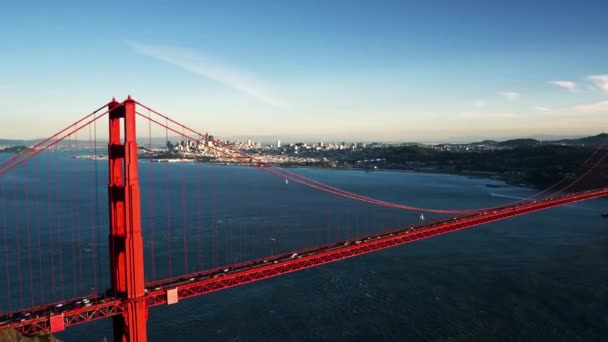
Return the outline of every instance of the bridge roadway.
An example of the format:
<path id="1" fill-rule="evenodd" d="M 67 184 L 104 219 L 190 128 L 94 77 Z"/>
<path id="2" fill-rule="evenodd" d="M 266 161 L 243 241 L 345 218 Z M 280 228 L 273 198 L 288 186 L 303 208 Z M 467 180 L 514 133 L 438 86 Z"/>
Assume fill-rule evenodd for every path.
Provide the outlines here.
<path id="1" fill-rule="evenodd" d="M 249 283 L 387 248 L 491 222 L 571 203 L 607 196 L 608 187 L 584 192 L 569 194 L 563 196 L 509 206 L 493 208 L 487 211 L 438 221 L 403 227 L 390 231 L 326 245 L 297 251 L 242 263 L 147 283 L 143 298 L 149 307 L 164 304 L 173 304 L 183 299 Z M 0 329 L 14 328 L 27 335 L 61 331 L 66 327 L 123 313 L 122 312 L 123 299 L 104 294 L 78 298 L 0 315 Z"/>

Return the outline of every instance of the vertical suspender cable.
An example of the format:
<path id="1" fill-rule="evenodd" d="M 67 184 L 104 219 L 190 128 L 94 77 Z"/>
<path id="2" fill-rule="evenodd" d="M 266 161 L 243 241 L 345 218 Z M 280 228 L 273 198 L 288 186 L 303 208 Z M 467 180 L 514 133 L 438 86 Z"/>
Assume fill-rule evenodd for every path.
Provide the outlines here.
<path id="1" fill-rule="evenodd" d="M 20 215 L 17 215 L 15 225 L 15 233 L 16 261 L 17 271 L 19 291 L 20 305 L 23 306 L 23 289 L 21 263 L 22 263 L 21 258 L 21 245 L 20 247 L 21 232 L 19 228 L 21 225 L 18 220 L 22 218 Z M 15 176 L 14 181 L 15 188 L 14 195 L 15 204 L 19 202 L 18 191 L 21 187 L 19 185 L 17 176 L 16 178 Z"/>
<path id="2" fill-rule="evenodd" d="M 30 303 L 33 308 L 34 304 L 33 276 L 32 257 L 32 247 L 31 236 L 30 217 L 29 194 L 28 187 L 28 183 L 26 180 L 23 187 L 24 191 L 25 199 L 24 203 L 26 208 L 25 213 L 25 217 L 26 225 L 25 223 L 27 243 L 28 255 L 28 259 L 30 287 Z"/>
<path id="3" fill-rule="evenodd" d="M 82 246 L 80 220 L 80 201 L 78 200 L 80 193 L 81 175 L 80 168 L 74 168 L 77 170 L 76 185 L 76 213 L 75 211 L 76 231 L 77 236 L 76 238 L 77 254 L 76 254 L 78 265 L 78 277 L 80 281 L 79 284 L 79 289 L 83 289 L 83 274 L 82 251 Z M 78 130 L 75 133 L 75 153 L 78 153 L 79 149 L 78 134 Z"/>
<path id="4" fill-rule="evenodd" d="M 56 213 L 57 224 L 56 229 L 56 238 L 57 248 L 59 260 L 59 268 L 60 284 L 61 298 L 64 299 L 66 298 L 65 294 L 64 283 L 63 264 L 62 245 L 62 240 L 61 231 L 62 233 L 61 215 L 58 213 Z M 60 193 L 59 189 L 58 180 L 58 173 L 56 173 L 55 182 L 55 197 L 56 203 L 58 202 Z M 59 165 L 59 146 L 55 144 L 55 157 L 56 165 Z"/>
<path id="5" fill-rule="evenodd" d="M 212 189 L 212 237 L 213 259 L 213 267 L 218 267 L 218 253 L 217 230 L 217 223 L 218 219 L 217 212 L 217 166 L 212 169 L 211 185 Z"/>
<path id="6" fill-rule="evenodd" d="M 231 253 L 229 241 L 230 228 L 231 224 L 230 212 L 231 212 L 230 204 L 233 203 L 233 192 L 227 189 L 227 194 L 226 198 L 224 202 L 225 207 L 222 208 L 224 213 L 224 223 L 222 231 L 224 239 L 224 255 L 223 264 L 227 265 L 231 263 Z M 228 178 L 228 171 L 223 172 L 224 183 L 227 188 L 229 183 Z M 225 166 L 225 168 L 230 168 L 230 166 Z"/>
<path id="7" fill-rule="evenodd" d="M 342 211 L 344 216 L 344 220 L 346 225 L 345 229 L 346 231 L 346 235 L 344 238 L 348 240 L 350 237 L 350 232 L 352 224 L 352 221 L 353 215 L 350 214 L 351 210 L 352 202 L 351 204 L 350 200 L 345 203 Z"/>
<path id="8" fill-rule="evenodd" d="M 35 207 L 34 209 L 37 214 L 36 216 L 36 220 L 38 260 L 38 271 L 39 297 L 41 302 L 45 302 L 44 288 L 43 283 L 45 283 L 43 275 L 43 271 L 42 244 L 41 232 L 42 216 L 42 210 L 40 204 L 40 197 L 41 187 L 36 187 L 35 192 Z M 41 168 L 37 168 L 37 174 L 40 179 L 44 178 L 40 176 Z"/>
<path id="9" fill-rule="evenodd" d="M 202 191 L 202 175 L 199 175 L 197 171 L 196 177 L 197 179 L 197 199 L 196 203 L 197 207 L 197 224 L 198 242 L 197 246 L 198 262 L 198 266 L 199 270 L 204 270 L 203 257 L 203 231 L 204 225 L 202 219 L 203 192 Z M 197 169 L 200 167 L 201 170 L 205 169 L 201 165 L 197 165 Z"/>
<path id="10" fill-rule="evenodd" d="M 7 197 L 5 193 L 5 183 L 3 178 L 0 183 L 2 193 L 3 217 L 3 228 L 4 248 L 5 270 L 5 282 L 8 305 L 8 311 L 12 311 L 12 304 L 11 281 L 11 273 L 9 267 L 9 262 L 8 235 L 8 226 L 7 217 L 8 213 L 6 203 Z"/>
<path id="11" fill-rule="evenodd" d="M 316 237 L 315 244 L 320 245 L 322 244 L 322 231 L 324 223 L 325 210 L 323 205 L 321 205 L 321 198 L 319 198 L 314 200 L 314 204 L 313 206 L 319 213 L 316 217 L 317 219 L 315 223 Z M 319 196 L 319 194 L 315 194 L 315 196 Z"/>
<path id="12" fill-rule="evenodd" d="M 181 160 L 181 195 L 182 217 L 183 251 L 184 273 L 189 273 L 188 264 L 188 255 L 187 232 L 187 224 L 186 215 L 187 211 L 186 204 L 186 183 L 185 176 L 186 178 L 185 169 L 185 160 Z M 183 149 L 189 149 L 189 139 L 184 142 L 187 146 Z"/>
<path id="13" fill-rule="evenodd" d="M 149 195 L 149 211 L 150 219 L 149 223 L 150 231 L 150 237 L 151 259 L 151 279 L 156 281 L 156 277 L 155 262 L 156 264 L 155 255 L 154 225 L 153 192 L 154 187 L 152 169 L 152 161 L 153 160 L 149 159 L 148 167 L 149 183 L 148 191 Z M 151 126 L 152 122 L 148 119 L 148 143 L 151 154 L 152 149 Z M 148 111 L 148 118 L 150 118 L 150 111 Z"/>
<path id="14" fill-rule="evenodd" d="M 95 250 L 94 252 L 97 256 L 97 270 L 95 273 L 99 272 L 99 277 L 97 277 L 100 283 L 95 285 L 97 294 L 103 289 L 102 275 L 101 258 L 101 250 L 100 246 L 101 238 L 100 215 L 99 194 L 99 178 L 98 163 L 96 159 L 94 165 L 95 181 L 94 187 L 95 189 L 95 209 L 96 231 Z M 94 152 L 96 156 L 98 156 L 97 145 L 97 119 L 93 123 L 93 140 Z"/>
<path id="15" fill-rule="evenodd" d="M 170 204 L 171 200 L 170 195 L 170 187 L 169 182 L 170 174 L 169 161 L 166 164 L 166 177 L 165 181 L 166 185 L 166 198 L 165 198 L 167 214 L 167 247 L 168 269 L 169 277 L 173 276 L 172 275 L 172 268 L 171 235 L 171 217 Z M 168 156 L 171 152 L 169 146 L 168 133 L 168 129 L 166 129 L 166 134 L 165 134 L 167 150 L 168 150 Z"/>
<path id="16" fill-rule="evenodd" d="M 93 142 L 92 129 L 93 125 L 88 125 L 89 139 L 89 153 L 93 153 L 90 173 L 90 180 L 92 189 L 96 189 L 97 185 L 96 183 L 95 166 L 97 163 L 97 156 L 96 151 L 93 146 Z M 96 242 L 96 236 L 95 207 L 91 206 L 90 218 L 91 220 L 91 243 L 90 247 L 97 249 Z M 98 289 L 97 276 L 96 251 L 92 249 L 92 253 L 93 263 L 92 267 L 93 275 L 93 289 Z M 95 203 L 97 199 L 93 199 L 93 203 Z M 96 190 L 92 192 L 95 194 Z"/>
<path id="17" fill-rule="evenodd" d="M 241 215 L 243 215 L 239 208 L 245 208 L 246 199 L 243 194 L 250 189 L 248 189 L 244 186 L 240 186 L 236 188 L 236 195 L 237 197 L 235 205 L 233 207 L 234 216 L 232 221 L 233 225 L 231 230 L 231 234 L 233 243 L 233 263 L 237 263 L 240 261 L 244 261 L 243 255 L 244 237 L 244 225 L 246 221 L 241 219 Z M 239 161 L 239 168 L 241 165 L 241 161 Z"/>
<path id="18" fill-rule="evenodd" d="M 326 214 L 325 215 L 326 223 L 324 229 L 325 230 L 323 235 L 325 235 L 321 237 L 323 239 L 322 244 L 328 243 L 330 240 L 330 235 L 329 237 L 331 226 L 331 203 L 332 197 L 330 196 L 323 196 L 325 200 L 325 206 L 324 204 Z"/>
<path id="19" fill-rule="evenodd" d="M 70 228 L 72 260 L 72 284 L 73 296 L 76 297 L 77 295 L 77 282 L 76 253 L 76 241 L 75 224 L 74 220 L 76 208 L 74 193 L 75 192 L 74 183 L 75 176 L 70 175 L 68 180 L 69 184 L 69 190 L 68 192 L 70 207 L 69 215 L 70 219 Z M 72 136 L 68 136 L 68 158 L 73 152 L 71 137 Z M 72 170 L 67 171 L 72 173 Z"/>
<path id="20" fill-rule="evenodd" d="M 57 297 L 56 285 L 55 268 L 56 266 L 54 248 L 54 224 L 55 219 L 54 215 L 58 213 L 54 213 L 52 209 L 51 203 L 53 203 L 52 197 L 52 190 L 51 186 L 52 182 L 48 180 L 47 185 L 47 216 L 48 232 L 49 246 L 50 262 L 52 297 L 53 301 L 55 301 Z M 56 172 L 51 178 L 51 160 L 55 160 L 55 148 L 49 151 L 53 153 L 53 157 L 49 156 L 47 163 L 47 175 L 49 175 L 48 179 L 55 178 Z"/>

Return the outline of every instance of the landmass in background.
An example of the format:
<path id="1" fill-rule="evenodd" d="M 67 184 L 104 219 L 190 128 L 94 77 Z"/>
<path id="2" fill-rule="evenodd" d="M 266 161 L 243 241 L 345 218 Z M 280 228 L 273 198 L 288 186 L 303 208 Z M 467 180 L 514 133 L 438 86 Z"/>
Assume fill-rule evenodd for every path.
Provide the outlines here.
<path id="1" fill-rule="evenodd" d="M 10 329 L 4 329 L 0 331 L 0 342 L 60 342 L 62 341 L 51 335 L 43 335 L 32 337 L 28 337 L 24 336 L 16 330 Z"/>
<path id="2" fill-rule="evenodd" d="M 350 142 L 282 143 L 278 141 L 273 144 L 266 145 L 250 140 L 220 140 L 208 135 L 203 136 L 197 141 L 182 141 L 176 140 L 155 144 L 140 142 L 139 147 L 139 158 L 155 162 L 186 162 L 253 165 L 274 165 L 288 167 L 310 167 L 372 170 L 396 170 L 458 174 L 479 177 L 486 177 L 503 180 L 514 185 L 544 188 L 562 180 L 576 179 L 584 169 L 597 162 L 600 169 L 608 168 L 608 161 L 600 160 L 603 153 L 599 153 L 608 141 L 608 134 L 603 133 L 598 135 L 584 138 L 543 141 L 532 139 L 516 139 L 500 142 L 489 140 L 465 144 L 436 144 L 402 143 L 398 144 Z M 75 157 L 99 160 L 107 159 L 105 146 L 99 144 L 94 153 Z M 72 142 L 71 148 L 83 149 L 90 145 Z M 13 147 L 16 151 L 27 147 Z M 234 153 L 235 149 L 245 153 Z"/>

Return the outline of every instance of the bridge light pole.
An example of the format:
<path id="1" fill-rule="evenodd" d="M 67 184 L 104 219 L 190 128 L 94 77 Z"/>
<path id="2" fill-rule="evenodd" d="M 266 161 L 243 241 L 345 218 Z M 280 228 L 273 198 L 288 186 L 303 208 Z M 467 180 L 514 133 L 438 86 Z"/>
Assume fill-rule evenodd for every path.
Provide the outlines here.
<path id="1" fill-rule="evenodd" d="M 144 296 L 144 268 L 143 245 L 141 230 L 140 190 L 138 180 L 138 167 L 135 118 L 135 102 L 130 96 L 123 103 L 119 103 L 113 99 L 109 104 L 109 142 L 108 149 L 109 171 L 109 207 L 110 223 L 109 242 L 111 289 L 113 295 L 123 299 L 123 315 L 113 316 L 113 329 L 114 341 L 121 342 L 145 342 L 147 338 L 146 324 L 147 316 L 147 308 Z M 121 138 L 121 121 L 123 119 L 124 142 Z"/>

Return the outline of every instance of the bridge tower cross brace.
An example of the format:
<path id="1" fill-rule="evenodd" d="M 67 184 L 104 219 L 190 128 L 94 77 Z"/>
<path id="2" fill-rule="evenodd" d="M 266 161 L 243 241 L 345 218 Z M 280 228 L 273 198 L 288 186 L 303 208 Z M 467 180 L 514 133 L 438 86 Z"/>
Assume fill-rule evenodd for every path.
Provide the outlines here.
<path id="1" fill-rule="evenodd" d="M 109 143 L 108 147 L 109 173 L 109 205 L 110 221 L 109 244 L 111 284 L 111 290 L 115 296 L 123 298 L 123 315 L 113 316 L 113 329 L 114 341 L 121 342 L 145 342 L 147 338 L 146 322 L 148 314 L 144 296 L 144 267 L 143 244 L 141 229 L 141 211 L 136 138 L 135 101 L 129 96 L 127 100 L 122 103 L 112 100 L 109 104 Z M 121 138 L 121 119 L 124 123 L 124 143 Z"/>

